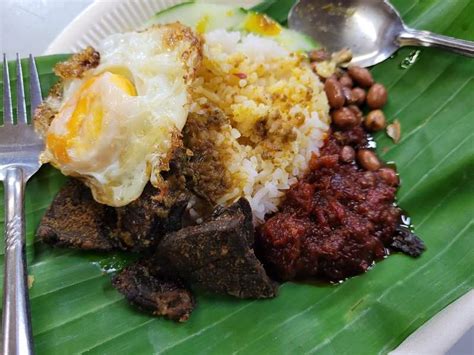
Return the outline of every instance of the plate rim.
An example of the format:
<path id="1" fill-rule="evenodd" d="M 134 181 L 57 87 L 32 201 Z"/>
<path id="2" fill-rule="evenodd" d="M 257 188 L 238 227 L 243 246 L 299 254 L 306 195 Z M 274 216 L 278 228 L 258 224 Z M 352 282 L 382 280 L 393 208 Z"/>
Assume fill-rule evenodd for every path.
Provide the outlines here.
<path id="1" fill-rule="evenodd" d="M 62 30 L 48 46 L 43 54 L 46 55 L 69 53 L 84 47 L 88 45 L 92 45 L 104 35 L 113 33 L 115 28 L 119 31 L 130 30 L 135 25 L 142 23 L 152 15 L 158 11 L 190 0 L 95 0 L 80 13 Z M 235 4 L 235 0 L 196 0 L 196 2 L 216 3 L 225 4 Z M 239 0 L 243 7 L 247 8 L 255 5 L 261 2 L 261 0 Z M 132 16 L 129 10 L 135 6 L 141 7 L 141 11 L 138 11 Z M 126 26 L 116 27 L 110 20 L 117 20 Z M 129 16 L 128 20 L 125 16 Z"/>

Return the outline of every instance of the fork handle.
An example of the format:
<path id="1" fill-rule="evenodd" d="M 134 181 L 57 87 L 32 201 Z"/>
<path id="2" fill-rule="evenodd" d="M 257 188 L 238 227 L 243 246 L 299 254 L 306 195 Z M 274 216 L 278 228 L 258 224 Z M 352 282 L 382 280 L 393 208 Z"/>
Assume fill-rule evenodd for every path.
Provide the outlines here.
<path id="1" fill-rule="evenodd" d="M 3 354 L 16 355 L 33 354 L 33 345 L 30 319 L 30 315 L 27 280 L 25 245 L 24 206 L 24 196 L 25 182 L 23 170 L 19 167 L 8 167 L 5 173 L 4 185 L 5 199 L 5 253 L 3 315 L 2 323 L 3 347 Z"/>

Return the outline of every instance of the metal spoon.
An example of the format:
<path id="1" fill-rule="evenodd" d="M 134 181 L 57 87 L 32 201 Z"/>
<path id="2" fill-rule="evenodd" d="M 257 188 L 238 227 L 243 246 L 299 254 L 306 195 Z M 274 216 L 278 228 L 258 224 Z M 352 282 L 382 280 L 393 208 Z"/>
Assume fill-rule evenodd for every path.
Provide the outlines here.
<path id="1" fill-rule="evenodd" d="M 474 57 L 474 42 L 470 41 L 457 39 L 424 31 L 412 29 L 406 26 L 393 6 L 386 0 L 340 0 L 336 1 L 326 0 L 298 0 L 289 13 L 288 22 L 290 28 L 305 33 L 313 38 L 320 44 L 333 53 L 343 48 L 348 48 L 352 50 L 353 56 L 351 63 L 366 67 L 382 62 L 393 54 L 400 46 L 415 46 L 436 47 L 453 51 L 467 56 Z"/>

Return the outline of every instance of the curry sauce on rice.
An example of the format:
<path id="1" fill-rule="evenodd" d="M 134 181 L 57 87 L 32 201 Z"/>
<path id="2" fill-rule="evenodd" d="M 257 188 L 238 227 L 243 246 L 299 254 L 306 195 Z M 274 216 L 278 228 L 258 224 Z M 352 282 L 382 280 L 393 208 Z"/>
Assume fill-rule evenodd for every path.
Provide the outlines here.
<path id="1" fill-rule="evenodd" d="M 317 154 L 325 139 L 329 126 L 329 108 L 322 83 L 312 70 L 305 54 L 296 52 L 291 53 L 274 41 L 253 35 L 217 30 L 205 35 L 204 53 L 203 61 L 191 90 L 193 99 L 184 133 L 185 144 L 194 154 L 192 162 L 197 190 L 214 204 L 228 205 L 243 197 L 247 198 L 252 208 L 255 222 L 263 221 L 265 214 L 275 212 L 284 193 L 304 171 L 312 155 Z"/>

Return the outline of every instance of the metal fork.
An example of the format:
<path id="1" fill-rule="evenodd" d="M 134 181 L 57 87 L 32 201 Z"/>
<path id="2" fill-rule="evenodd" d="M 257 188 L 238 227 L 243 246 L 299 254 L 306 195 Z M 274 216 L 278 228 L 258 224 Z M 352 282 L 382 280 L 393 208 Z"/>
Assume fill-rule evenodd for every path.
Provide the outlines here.
<path id="1" fill-rule="evenodd" d="M 5 256 L 2 330 L 3 340 L 3 354 L 33 354 L 33 345 L 29 307 L 25 247 L 25 235 L 24 196 L 25 184 L 32 175 L 37 172 L 41 165 L 39 157 L 44 145 L 43 141 L 36 133 L 32 125 L 27 120 L 26 107 L 21 64 L 18 53 L 16 63 L 16 72 L 17 122 L 13 120 L 8 64 L 4 53 L 3 60 L 3 126 L 0 126 L 0 178 L 4 183 L 5 207 Z M 29 61 L 31 110 L 31 118 L 35 109 L 42 102 L 39 78 L 34 59 L 30 54 Z"/>

